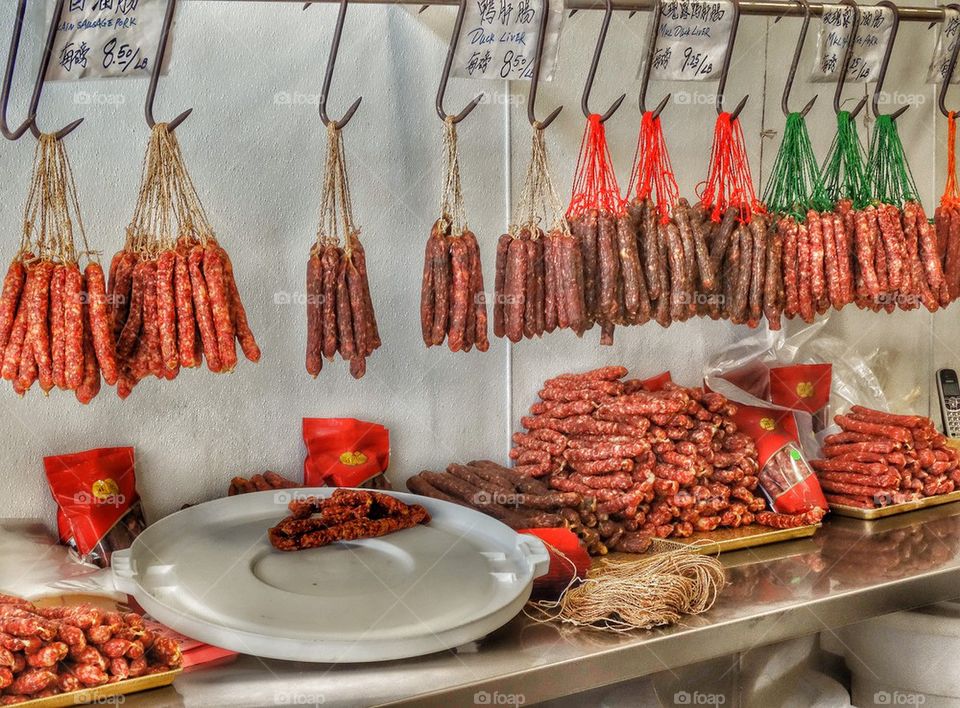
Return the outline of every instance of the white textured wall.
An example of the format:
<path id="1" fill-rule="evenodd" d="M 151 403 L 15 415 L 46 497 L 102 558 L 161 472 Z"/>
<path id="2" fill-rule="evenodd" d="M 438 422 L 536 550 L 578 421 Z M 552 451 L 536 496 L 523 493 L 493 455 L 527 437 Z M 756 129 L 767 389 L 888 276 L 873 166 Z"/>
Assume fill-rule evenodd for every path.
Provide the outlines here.
<path id="1" fill-rule="evenodd" d="M 362 226 L 384 346 L 369 360 L 367 377 L 355 383 L 342 363 L 327 366 L 315 382 L 303 371 L 304 313 L 300 307 L 275 305 L 274 292 L 302 290 L 305 256 L 315 229 L 325 135 L 314 105 L 276 103 L 276 93 L 318 94 L 336 8 L 328 5 L 302 12 L 298 4 L 186 1 L 180 6 L 171 74 L 160 85 L 157 112 L 162 119 L 193 105 L 195 113 L 177 132 L 218 236 L 234 257 L 241 289 L 265 356 L 258 366 L 242 363 L 231 376 L 188 371 L 174 383 L 144 382 L 125 403 L 107 389 L 86 409 L 64 394 L 18 400 L 8 386 L 0 387 L 0 407 L 4 416 L 0 515 L 53 517 L 40 457 L 102 445 L 136 444 L 140 490 L 153 517 L 223 492 L 230 475 L 272 469 L 298 476 L 302 459 L 299 422 L 302 416 L 353 416 L 381 421 L 392 429 L 393 471 L 398 478 L 455 459 L 505 455 L 512 388 L 514 417 L 525 410 L 543 379 L 558 372 L 623 361 L 639 375 L 671 368 L 679 381 L 695 383 L 707 356 L 749 330 L 714 321 L 619 329 L 614 348 L 599 348 L 596 331 L 579 340 L 567 331 L 511 348 L 495 341 L 485 355 L 423 349 L 417 316 L 422 245 L 437 208 L 441 128 L 432 106 L 454 10 L 433 8 L 420 18 L 403 7 L 351 7 L 329 106 L 335 116 L 360 93 L 365 101 L 345 133 L 357 220 Z M 41 111 L 41 127 L 51 128 L 83 114 L 87 122 L 67 140 L 92 244 L 111 255 L 119 246 L 131 212 L 148 131 L 141 115 L 145 81 L 89 81 L 81 89 L 118 98 L 103 106 L 76 105 L 76 84 L 49 85 Z M 509 220 L 510 170 L 517 194 L 529 151 L 529 131 L 521 99 L 508 118 L 503 100 L 482 104 L 460 127 L 468 220 L 481 239 L 487 277 L 492 282 L 492 245 Z M 851 349 L 868 355 L 882 348 L 891 395 L 926 413 L 929 365 L 953 361 L 949 342 L 957 333 L 954 312 L 931 317 L 917 312 L 890 317 L 849 311 L 833 316 L 828 329 L 849 339 Z M 743 122 L 759 193 L 762 130 L 782 129 L 779 98 L 799 20 L 744 17 L 728 86 L 730 107 L 749 91 Z M 561 102 L 567 107 L 547 133 L 555 176 L 564 199 L 568 196 L 583 124 L 578 98 L 601 19 L 598 12 L 580 12 L 565 25 L 556 80 L 540 90 L 541 116 Z M 904 25 L 887 87 L 928 97 L 899 121 L 925 205 L 931 213 L 943 179 L 934 177 L 935 124 L 942 139 L 942 120 L 934 116 L 932 88 L 920 87 L 933 38 L 922 25 Z M 621 186 L 626 187 L 638 126 L 635 73 L 645 41 L 647 18 L 615 16 L 592 102 L 602 110 L 623 90 L 629 97 L 607 128 Z M 715 112 L 710 102 L 696 105 L 669 104 L 663 116 L 681 192 L 690 199 L 705 174 Z M 0 143 L 0 220 L 8 239 L 0 254 L 13 255 L 34 145 L 29 137 L 16 144 Z M 795 90 L 795 106 L 816 90 L 822 97 L 807 119 L 821 156 L 833 134 L 832 87 L 806 83 L 810 59 L 806 57 Z M 17 123 L 38 58 L 43 10 L 34 2 L 21 54 L 25 59 L 11 122 Z M 479 87 L 453 79 L 448 96 L 449 110 L 458 110 Z M 654 104 L 666 89 L 710 93 L 711 85 L 651 85 L 649 100 Z M 780 138 L 763 139 L 763 168 L 768 171 Z M 0 27 L 12 21 L 14 2 L 0 8 Z M 511 88 L 525 97 L 526 84 Z"/>

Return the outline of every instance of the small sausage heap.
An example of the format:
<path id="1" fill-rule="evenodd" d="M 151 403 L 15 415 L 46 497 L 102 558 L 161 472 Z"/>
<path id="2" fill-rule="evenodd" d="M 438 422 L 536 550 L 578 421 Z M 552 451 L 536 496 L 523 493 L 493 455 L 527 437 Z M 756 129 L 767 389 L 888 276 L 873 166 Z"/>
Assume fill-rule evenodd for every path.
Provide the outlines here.
<path id="1" fill-rule="evenodd" d="M 291 515 L 269 530 L 268 536 L 272 545 L 280 551 L 295 551 L 323 546 L 338 542 L 378 537 L 430 522 L 430 516 L 421 505 L 408 505 L 389 495 L 379 492 L 338 489 L 328 498 L 310 497 L 295 499 L 288 504 Z"/>
<path id="2" fill-rule="evenodd" d="M 423 340 L 427 347 L 442 345 L 446 339 L 451 352 L 470 351 L 475 346 L 481 353 L 489 348 L 486 301 L 479 246 L 476 237 L 467 226 L 461 186 L 456 126 L 449 117 L 444 123 L 445 175 L 440 208 L 441 215 L 432 228 L 425 250 L 420 309 Z"/>
<path id="3" fill-rule="evenodd" d="M 78 401 L 86 405 L 99 393 L 102 375 L 109 385 L 116 383 L 118 374 L 114 337 L 109 324 L 105 278 L 101 265 L 87 244 L 70 166 L 62 143 L 54 135 L 42 135 L 38 142 L 31 188 L 25 211 L 23 237 L 17 254 L 9 266 L 0 295 L 0 373 L 21 397 L 38 381 L 45 396 L 54 388 L 73 391 Z M 79 229 L 84 251 L 78 254 L 73 241 L 73 224 Z M 78 256 L 85 256 L 89 261 L 82 270 L 78 263 Z"/>
<path id="4" fill-rule="evenodd" d="M 406 483 L 411 492 L 469 507 L 489 515 L 518 530 L 537 528 L 567 528 L 576 533 L 591 554 L 602 555 L 610 551 L 641 553 L 647 550 L 651 542 L 649 535 L 627 531 L 622 523 L 611 520 L 607 514 L 598 511 L 596 495 L 577 492 L 560 492 L 553 490 L 542 480 L 520 474 L 515 470 L 487 460 L 479 460 L 461 464 L 451 463 L 444 474 L 425 470 L 409 478 Z"/>
<path id="5" fill-rule="evenodd" d="M 249 361 L 256 362 L 262 355 L 250 328 L 228 254 L 217 241 L 189 177 L 175 135 L 163 124 L 157 124 L 152 131 L 136 211 L 128 229 L 125 247 L 112 258 L 107 296 L 111 306 L 112 333 L 116 339 L 119 370 L 117 394 L 125 399 L 139 382 L 150 376 L 168 380 L 176 378 L 182 368 L 200 367 L 205 359 L 209 370 L 216 373 L 232 372 L 238 362 L 236 343 Z"/>
<path id="6" fill-rule="evenodd" d="M 366 360 L 381 344 L 380 337 L 369 288 L 365 253 L 359 239 L 359 230 L 354 225 L 341 130 L 332 121 L 328 128 L 328 144 L 320 220 L 316 241 L 310 251 L 306 275 L 307 322 L 306 370 L 314 378 L 320 373 L 324 357 L 332 361 L 337 353 L 350 364 L 350 373 L 357 380 L 366 373 Z"/>
<path id="7" fill-rule="evenodd" d="M 158 636 L 146 627 L 140 614 L 105 611 L 88 605 L 41 607 L 17 597 L 0 594 L 0 705 L 11 705 L 180 668 L 182 661 L 180 648 L 174 639 Z"/>
<path id="8" fill-rule="evenodd" d="M 232 496 L 254 492 L 296 488 L 302 485 L 272 471 L 268 471 L 262 474 L 256 474 L 248 479 L 238 475 L 232 479 L 228 489 L 228 496 Z"/>
<path id="9" fill-rule="evenodd" d="M 586 327 L 583 293 L 581 252 L 562 213 L 562 205 L 552 183 L 542 128 L 534 127 L 531 156 L 515 223 L 508 232 L 500 237 L 497 247 L 493 328 L 495 336 L 509 338 L 513 343 L 525 338 L 539 337 L 560 328 L 572 328 L 579 336 Z M 552 225 L 546 234 L 538 225 L 542 223 Z"/>
<path id="10" fill-rule="evenodd" d="M 667 382 L 657 392 L 640 380 L 622 380 L 628 371 L 622 367 L 608 367 L 581 374 L 566 374 L 547 381 L 529 415 L 520 419 L 525 431 L 515 433 L 511 458 L 515 460 L 517 473 L 544 479 L 552 489 L 594 497 L 598 501 L 597 512 L 622 524 L 625 530 L 653 537 L 688 537 L 696 531 L 712 531 L 720 527 L 737 527 L 754 523 L 784 529 L 818 522 L 825 512 L 819 509 L 798 515 L 784 515 L 768 511 L 765 499 L 758 494 L 758 460 L 755 442 L 730 419 L 736 408 L 722 395 Z"/>
<path id="11" fill-rule="evenodd" d="M 960 485 L 960 452 L 948 446 L 946 438 L 937 431 L 930 419 L 920 416 L 890 414 L 854 405 L 848 414 L 836 416 L 834 420 L 843 431 L 825 437 L 822 451 L 824 459 L 811 461 L 828 501 L 834 504 L 870 509 L 952 492 Z"/>

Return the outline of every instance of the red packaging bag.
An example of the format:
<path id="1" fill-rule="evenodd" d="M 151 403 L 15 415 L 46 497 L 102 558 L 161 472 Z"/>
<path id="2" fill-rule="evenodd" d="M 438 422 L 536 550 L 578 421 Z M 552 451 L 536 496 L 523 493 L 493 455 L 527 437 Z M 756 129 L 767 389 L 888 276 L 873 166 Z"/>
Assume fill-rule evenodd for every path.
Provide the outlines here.
<path id="1" fill-rule="evenodd" d="M 793 412 L 738 404 L 733 419 L 738 429 L 751 436 L 757 446 L 759 467 L 758 475 L 760 486 L 775 512 L 789 514 L 808 512 L 814 508 L 828 509 L 828 505 L 815 475 L 804 457 L 799 440 L 799 432 Z"/>
<path id="2" fill-rule="evenodd" d="M 304 462 L 304 486 L 335 486 L 358 487 L 385 472 L 389 464 L 389 430 L 382 425 L 350 418 L 303 418 L 303 436 L 307 451 L 307 456 Z"/>
<path id="3" fill-rule="evenodd" d="M 128 548 L 146 525 L 139 496 L 136 489 L 134 450 L 131 446 L 118 448 L 104 448 L 44 458 L 45 471 L 52 495 L 58 506 L 58 524 L 61 542 L 73 548 L 83 561 L 104 567 L 108 566 L 113 551 Z"/>
<path id="4" fill-rule="evenodd" d="M 815 432 L 829 425 L 830 417 L 829 407 L 832 382 L 832 365 L 828 363 L 796 364 L 769 368 L 770 401 L 775 404 L 788 408 L 806 411 L 813 416 Z"/>

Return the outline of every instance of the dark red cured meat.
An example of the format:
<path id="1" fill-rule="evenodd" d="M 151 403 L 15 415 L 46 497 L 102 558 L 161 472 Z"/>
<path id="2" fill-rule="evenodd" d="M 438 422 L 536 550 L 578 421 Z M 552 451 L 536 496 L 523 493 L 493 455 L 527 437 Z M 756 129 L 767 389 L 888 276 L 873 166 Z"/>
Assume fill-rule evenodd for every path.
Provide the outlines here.
<path id="1" fill-rule="evenodd" d="M 238 342 L 245 357 L 250 361 L 256 363 L 261 359 L 261 352 L 249 323 L 245 308 L 242 302 L 236 280 L 231 260 L 225 249 L 218 245 L 214 244 L 222 262 L 230 317 Z M 361 266 L 362 254 L 362 248 L 359 248 L 361 258 L 355 262 L 366 278 L 365 264 Z M 372 305 L 369 309 L 372 313 Z"/>
<path id="2" fill-rule="evenodd" d="M 836 256 L 840 283 L 839 294 L 841 306 L 845 306 L 853 301 L 854 291 L 853 273 L 851 261 L 851 254 L 852 232 L 848 231 L 842 215 L 834 211 L 833 216 L 833 229 L 836 248 Z"/>
<path id="3" fill-rule="evenodd" d="M 730 245 L 739 214 L 739 210 L 735 207 L 730 206 L 725 212 L 711 245 L 710 255 L 713 266 L 714 273 L 720 273 L 725 260 L 726 254 Z"/>
<path id="4" fill-rule="evenodd" d="M 2 292 L 0 296 L 0 353 L 4 350 L 10 338 L 20 299 L 26 279 L 26 270 L 22 262 L 18 257 L 11 262 L 4 280 Z"/>
<path id="5" fill-rule="evenodd" d="M 143 330 L 142 339 L 147 352 L 150 373 L 159 378 L 164 377 L 165 369 L 163 363 L 160 345 L 160 332 L 157 311 L 157 281 L 156 274 L 157 266 L 155 260 L 145 261 L 144 273 Z"/>
<path id="6" fill-rule="evenodd" d="M 835 417 L 835 422 L 844 429 L 859 432 L 885 437 L 891 440 L 907 444 L 912 444 L 913 440 L 909 431 L 902 427 L 896 425 L 872 423 L 856 419 L 850 416 L 839 415 Z"/>
<path id="7" fill-rule="evenodd" d="M 610 459 L 588 460 L 578 460 L 569 462 L 569 467 L 581 475 L 589 476 L 592 475 L 607 475 L 611 473 L 626 472 L 630 472 L 634 469 L 635 465 L 634 461 L 629 459 L 612 458 Z"/>
<path id="8" fill-rule="evenodd" d="M 174 274 L 176 263 L 176 251 L 168 250 L 160 254 L 156 262 L 156 281 L 157 315 L 160 340 L 160 348 L 164 369 L 171 371 L 179 367 L 179 354 L 177 336 L 176 300 L 174 290 Z M 91 263 L 86 270 L 95 265 Z M 90 279 L 88 274 L 88 288 Z"/>
<path id="9" fill-rule="evenodd" d="M 585 306 L 584 314 L 591 319 L 595 317 L 598 309 L 599 257 L 598 253 L 599 217 L 597 210 L 591 209 L 573 220 L 571 225 L 573 236 L 579 247 L 583 272 L 583 295 Z"/>
<path id="10" fill-rule="evenodd" d="M 820 215 L 817 211 L 810 209 L 807 214 L 806 224 L 809 244 L 810 272 L 810 284 L 813 301 L 818 302 L 823 298 L 826 292 L 824 273 L 824 257 L 825 253 L 824 236 Z"/>
<path id="11" fill-rule="evenodd" d="M 632 489 L 634 485 L 633 479 L 629 474 L 621 473 L 613 473 L 609 474 L 598 474 L 594 475 L 586 474 L 575 474 L 568 477 L 571 482 L 577 483 L 594 490 L 615 490 L 626 491 Z"/>
<path id="12" fill-rule="evenodd" d="M 766 271 L 764 282 L 763 305 L 763 313 L 768 322 L 768 327 L 774 331 L 780 329 L 781 325 L 780 317 L 782 310 L 782 271 L 783 235 L 779 229 L 768 229 L 768 237 Z"/>
<path id="13" fill-rule="evenodd" d="M 749 320 L 752 326 L 757 326 L 761 317 L 765 287 L 766 267 L 767 225 L 763 216 L 755 215 L 751 218 L 749 229 L 752 239 L 751 276 L 748 301 L 749 307 Z"/>
<path id="14" fill-rule="evenodd" d="M 192 247 L 188 259 L 188 265 L 190 273 L 194 311 L 203 352 L 209 370 L 215 373 L 222 371 L 222 365 L 209 294 L 202 268 L 204 256 L 204 247 L 199 244 Z M 134 299 L 138 286 L 141 291 L 141 303 L 146 292 L 146 281 L 143 273 L 149 261 L 141 261 L 134 270 L 140 272 L 140 280 L 134 284 Z M 128 353 L 133 351 L 132 345 L 136 343 L 136 333 L 129 349 Z M 121 344 L 127 333 L 125 328 Z M 143 320 L 144 331 L 148 325 Z M 131 320 L 134 313 L 131 309 Z"/>
<path id="15" fill-rule="evenodd" d="M 306 296 L 307 330 L 305 363 L 307 372 L 314 377 L 318 376 L 322 368 L 322 319 L 321 315 L 323 294 L 323 277 L 321 259 L 314 248 L 308 260 L 306 280 Z"/>
<path id="16" fill-rule="evenodd" d="M 564 236 L 561 241 L 560 258 L 559 282 L 564 291 L 564 310 L 569 320 L 569 326 L 580 336 L 589 324 L 588 306 L 585 297 L 585 284 L 586 280 L 581 251 L 576 241 L 573 237 Z"/>
<path id="17" fill-rule="evenodd" d="M 203 258 L 203 275 L 207 286 L 222 371 L 229 372 L 235 368 L 238 359 L 235 344 L 236 332 L 230 312 L 230 305 L 227 290 L 223 262 L 217 246 L 211 243 L 205 247 Z"/>
<path id="18" fill-rule="evenodd" d="M 525 268 L 524 299 L 522 333 L 525 338 L 533 338 L 536 333 L 536 304 L 537 294 L 536 290 L 535 251 L 531 238 L 531 233 L 529 229 L 521 229 L 520 234 L 525 253 Z"/>
<path id="19" fill-rule="evenodd" d="M 332 359 L 338 350 L 337 307 L 337 279 L 342 258 L 341 250 L 335 246 L 331 245 L 324 248 L 320 261 L 322 277 L 322 305 L 320 313 L 321 331 L 321 353 L 328 359 Z"/>
<path id="20" fill-rule="evenodd" d="M 74 390 L 79 386 L 83 378 L 83 319 L 82 315 L 83 287 L 83 277 L 76 265 L 69 265 L 66 270 L 64 289 L 64 319 L 65 375 L 67 388 Z"/>
<path id="21" fill-rule="evenodd" d="M 697 218 L 695 214 L 691 211 L 690 223 L 700 280 L 700 287 L 708 292 L 713 290 L 716 284 L 716 271 L 710 256 L 707 238 L 707 228 L 704 222 Z"/>
<path id="22" fill-rule="evenodd" d="M 850 413 L 857 417 L 861 417 L 867 420 L 879 423 L 909 428 L 922 428 L 930 425 L 930 420 L 922 416 L 912 415 L 899 415 L 871 409 L 859 405 L 855 405 L 850 408 Z"/>
<path id="23" fill-rule="evenodd" d="M 420 315 L 422 339 L 427 347 L 433 346 L 433 328 L 435 296 L 433 278 L 433 259 L 435 234 L 441 227 L 442 220 L 438 220 L 432 228 L 431 233 L 426 242 L 424 253 L 424 264 L 422 273 Z"/>
<path id="24" fill-rule="evenodd" d="M 615 322 L 618 318 L 618 286 L 620 282 L 620 278 L 615 217 L 611 213 L 603 212 L 599 215 L 598 225 L 597 248 L 597 294 L 596 307 L 597 319 L 606 322 Z"/>
<path id="25" fill-rule="evenodd" d="M 854 240 L 855 244 L 855 260 L 859 277 L 859 286 L 857 294 L 863 297 L 875 298 L 881 293 L 874 266 L 875 259 L 871 242 L 871 234 L 870 217 L 865 209 L 854 213 L 856 227 Z M 870 214 L 874 214 L 871 209 Z"/>
<path id="26" fill-rule="evenodd" d="M 530 411 L 533 415 L 546 415 L 553 418 L 563 418 L 578 415 L 586 415 L 592 413 L 597 405 L 592 399 L 580 399 L 582 400 L 540 402 L 532 405 Z"/>
<path id="27" fill-rule="evenodd" d="M 508 251 L 504 292 L 505 335 L 513 342 L 519 342 L 523 336 L 524 316 L 528 260 L 525 242 L 517 238 L 513 238 Z"/>
<path id="28" fill-rule="evenodd" d="M 799 314 L 805 322 L 812 322 L 815 314 L 815 302 L 813 296 L 813 267 L 811 241 L 809 230 L 806 224 L 798 224 L 797 249 L 799 308 Z"/>
<path id="29" fill-rule="evenodd" d="M 673 211 L 673 222 L 677 228 L 682 246 L 684 269 L 687 281 L 687 288 L 690 292 L 694 292 L 700 284 L 701 279 L 694 276 L 698 272 L 697 261 L 697 256 L 694 239 L 690 223 L 689 204 L 682 198 L 678 202 Z"/>
<path id="30" fill-rule="evenodd" d="M 555 240 L 553 231 L 541 239 L 543 251 L 544 279 L 544 331 L 549 333 L 554 331 L 558 325 L 557 294 L 557 278 L 556 271 L 557 265 Z"/>
<path id="31" fill-rule="evenodd" d="M 451 351 L 456 352 L 463 349 L 468 310 L 472 304 L 470 300 L 471 275 L 470 268 L 470 253 L 466 242 L 460 237 L 450 239 L 450 265 L 452 273 L 451 286 L 450 316 L 448 331 L 448 345 Z"/>
<path id="32" fill-rule="evenodd" d="M 623 302 L 626 317 L 628 321 L 640 323 L 641 307 L 641 281 L 643 273 L 637 248 L 637 239 L 629 215 L 625 213 L 618 217 L 616 225 L 617 248 L 619 259 L 619 267 L 622 278 Z M 647 301 L 647 312 L 650 305 Z"/>
<path id="33" fill-rule="evenodd" d="M 664 225 L 664 230 L 669 268 L 670 289 L 669 290 L 670 316 L 673 321 L 682 321 L 686 319 L 688 314 L 688 307 L 693 295 L 687 290 L 688 276 L 685 270 L 685 259 L 682 241 L 678 227 L 671 222 Z"/>
<path id="34" fill-rule="evenodd" d="M 434 298 L 432 336 L 432 345 L 441 345 L 446 337 L 449 327 L 451 275 L 450 270 L 449 237 L 439 230 L 435 224 L 435 230 L 430 240 L 431 244 L 433 270 L 432 275 Z"/>
<path id="35" fill-rule="evenodd" d="M 631 443 L 607 443 L 589 447 L 568 448 L 562 453 L 565 460 L 572 461 L 589 461 L 619 458 L 631 458 L 641 455 L 650 449 L 649 443 L 642 439 Z"/>
<path id="36" fill-rule="evenodd" d="M 834 220 L 832 212 L 825 212 L 820 215 L 820 220 L 824 250 L 824 268 L 826 296 L 829 300 L 831 307 L 839 310 L 842 306 L 842 287 L 839 264 L 837 257 L 837 245 L 834 230 Z"/>
<path id="37" fill-rule="evenodd" d="M 937 293 L 943 282 L 943 273 L 937 250 L 937 238 L 934 229 L 928 221 L 921 205 L 916 202 L 908 202 L 904 211 L 911 214 L 916 221 L 919 233 L 920 253 L 929 288 L 932 292 Z"/>
<path id="38" fill-rule="evenodd" d="M 668 237 L 666 225 L 661 221 L 655 221 L 657 237 L 657 248 L 659 255 L 657 261 L 658 268 L 656 280 L 659 284 L 658 288 L 659 292 L 653 312 L 653 317 L 657 323 L 666 328 L 671 322 L 671 307 L 672 303 L 670 274 Z"/>
<path id="39" fill-rule="evenodd" d="M 800 310 L 800 300 L 798 258 L 799 227 L 793 217 L 787 217 L 780 220 L 778 224 L 778 230 L 783 236 L 783 271 L 785 291 L 785 313 L 788 318 L 796 316 Z"/>
<path id="40" fill-rule="evenodd" d="M 371 333 L 368 324 L 368 319 L 362 279 L 353 262 L 351 252 L 350 256 L 345 256 L 344 260 L 348 297 L 354 341 L 354 352 L 355 356 L 351 358 L 351 373 L 355 379 L 361 378 L 365 372 L 365 364 L 363 360 L 373 351 L 372 344 L 368 339 Z"/>
<path id="41" fill-rule="evenodd" d="M 747 227 L 742 224 L 737 227 L 736 238 L 739 233 L 739 264 L 732 305 L 731 303 L 730 318 L 735 323 L 744 323 L 746 319 L 752 275 L 753 255 L 753 239 Z"/>
<path id="42" fill-rule="evenodd" d="M 563 374 L 544 381 L 544 388 L 579 388 L 583 386 L 591 386 L 597 381 L 610 382 L 617 382 L 628 374 L 628 368 L 621 366 L 608 366 L 573 374 Z"/>
<path id="43" fill-rule="evenodd" d="M 494 320 L 494 335 L 501 338 L 505 336 L 505 302 L 506 272 L 509 247 L 513 240 L 512 234 L 504 233 L 499 238 L 496 251 L 495 281 Z"/>
<path id="44" fill-rule="evenodd" d="M 337 270 L 336 291 L 336 316 L 338 336 L 338 350 L 343 360 L 353 360 L 358 353 L 354 337 L 352 312 L 347 274 L 349 259 L 344 255 L 341 259 Z"/>
<path id="45" fill-rule="evenodd" d="M 533 334 L 541 337 L 545 330 L 545 258 L 544 237 L 541 231 L 537 230 L 535 237 L 530 242 L 528 246 L 531 250 L 532 270 L 534 280 L 533 321 Z"/>
<path id="46" fill-rule="evenodd" d="M 180 366 L 184 368 L 196 367 L 201 364 L 196 355 L 196 347 L 197 325 L 194 313 L 192 289 L 190 279 L 189 260 L 189 247 L 177 245 L 174 272 L 174 291 L 176 302 L 177 334 L 177 345 Z"/>
<path id="47" fill-rule="evenodd" d="M 642 219 L 640 223 L 638 235 L 638 244 L 640 248 L 641 259 L 646 271 L 646 280 L 649 298 L 656 300 L 661 294 L 661 270 L 658 220 L 657 213 L 651 201 L 647 198 L 642 205 Z"/>

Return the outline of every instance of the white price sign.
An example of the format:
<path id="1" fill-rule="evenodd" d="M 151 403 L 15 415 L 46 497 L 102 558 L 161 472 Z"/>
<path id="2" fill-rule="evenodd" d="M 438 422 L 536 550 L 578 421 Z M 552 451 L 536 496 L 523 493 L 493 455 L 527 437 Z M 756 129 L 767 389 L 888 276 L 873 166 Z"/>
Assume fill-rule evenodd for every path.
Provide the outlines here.
<path id="1" fill-rule="evenodd" d="M 698 0 L 673 0 L 662 5 L 660 17 L 650 19 L 658 22 L 657 41 L 651 69 L 651 80 L 685 80 L 706 81 L 718 79 L 730 37 L 733 19 L 732 4 L 724 0 L 706 2 Z"/>
<path id="2" fill-rule="evenodd" d="M 927 83 L 934 84 L 941 83 L 946 76 L 951 54 L 960 36 L 960 12 L 952 8 L 945 7 L 945 18 L 939 29 L 937 41 L 932 59 L 928 70 Z M 960 66 L 957 66 L 951 78 L 951 83 L 960 83 Z"/>
<path id="3" fill-rule="evenodd" d="M 875 82 L 889 40 L 893 22 L 892 12 L 889 8 L 860 6 L 860 22 L 845 81 L 853 83 Z M 811 81 L 836 81 L 842 67 L 845 50 L 849 44 L 856 9 L 845 5 L 825 5 L 819 28 L 817 51 Z"/>
<path id="4" fill-rule="evenodd" d="M 167 4 L 167 0 L 67 0 L 61 15 L 47 78 L 51 80 L 76 80 L 80 79 L 150 75 L 158 45 Z M 169 47 L 165 59 L 171 55 Z"/>
<path id="5" fill-rule="evenodd" d="M 540 0 L 472 0 L 466 7 L 462 29 L 453 63 L 452 75 L 460 78 L 527 80 L 531 79 L 544 3 Z M 540 76 L 541 80 L 551 80 L 554 71 L 564 13 L 563 1 L 554 0 L 550 5 Z"/>

